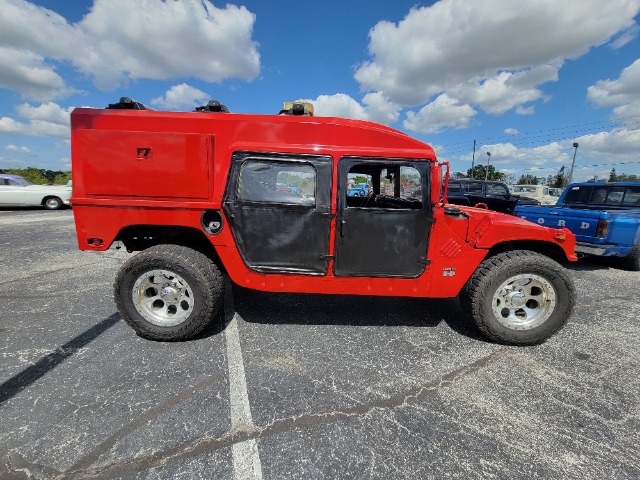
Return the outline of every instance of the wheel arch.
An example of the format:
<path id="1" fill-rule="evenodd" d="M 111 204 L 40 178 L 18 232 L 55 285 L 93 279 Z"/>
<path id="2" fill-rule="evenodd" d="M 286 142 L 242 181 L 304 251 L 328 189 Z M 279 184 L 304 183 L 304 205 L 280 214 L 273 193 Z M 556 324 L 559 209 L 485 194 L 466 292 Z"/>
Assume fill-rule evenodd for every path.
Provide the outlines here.
<path id="1" fill-rule="evenodd" d="M 193 227 L 181 226 L 151 225 L 139 224 L 141 225 L 132 225 L 125 227 L 119 231 L 113 241 L 121 241 L 129 252 L 138 251 L 142 251 L 154 246 L 162 244 L 173 244 L 191 248 L 211 258 L 221 270 L 224 270 L 224 266 L 216 250 L 205 233 L 201 230 Z"/>
<path id="2" fill-rule="evenodd" d="M 492 246 L 489 250 L 485 258 L 488 258 L 504 252 L 515 250 L 527 250 L 539 253 L 560 262 L 568 261 L 564 251 L 561 246 L 547 241 L 531 240 L 512 240 L 498 243 Z"/>

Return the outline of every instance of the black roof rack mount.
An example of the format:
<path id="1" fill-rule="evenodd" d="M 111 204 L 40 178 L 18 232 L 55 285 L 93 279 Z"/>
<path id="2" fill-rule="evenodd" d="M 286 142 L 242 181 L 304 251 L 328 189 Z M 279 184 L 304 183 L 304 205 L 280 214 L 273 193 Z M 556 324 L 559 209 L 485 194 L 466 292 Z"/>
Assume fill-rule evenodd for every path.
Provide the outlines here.
<path id="1" fill-rule="evenodd" d="M 135 101 L 128 97 L 121 97 L 118 103 L 109 104 L 106 108 L 109 109 L 123 109 L 144 110 L 152 110 L 152 109 L 139 102 Z"/>

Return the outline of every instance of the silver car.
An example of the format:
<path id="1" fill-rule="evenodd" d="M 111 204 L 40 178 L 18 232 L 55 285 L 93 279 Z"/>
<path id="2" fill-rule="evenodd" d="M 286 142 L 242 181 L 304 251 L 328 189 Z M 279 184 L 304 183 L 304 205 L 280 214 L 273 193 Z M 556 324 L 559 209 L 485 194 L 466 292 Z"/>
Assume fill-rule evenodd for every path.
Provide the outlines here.
<path id="1" fill-rule="evenodd" d="M 46 209 L 53 210 L 59 209 L 66 205 L 70 205 L 71 188 L 66 186 L 35 185 L 19 175 L 0 174 L 0 207 L 12 207 L 41 206 Z"/>

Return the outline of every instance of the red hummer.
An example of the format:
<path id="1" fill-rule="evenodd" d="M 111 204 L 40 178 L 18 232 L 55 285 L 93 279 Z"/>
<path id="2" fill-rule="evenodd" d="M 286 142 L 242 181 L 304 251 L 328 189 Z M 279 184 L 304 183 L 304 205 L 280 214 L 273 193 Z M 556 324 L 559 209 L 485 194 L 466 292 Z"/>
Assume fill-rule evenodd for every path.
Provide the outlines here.
<path id="1" fill-rule="evenodd" d="M 239 286 L 273 292 L 284 292 L 441 298 L 459 296 L 464 310 L 490 340 L 523 346 L 542 342 L 565 325 L 576 301 L 572 278 L 554 258 L 575 261 L 575 237 L 567 230 L 552 230 L 512 216 L 478 208 L 447 205 L 443 183 L 448 182 L 448 165 L 438 163 L 432 147 L 390 127 L 368 122 L 312 115 L 304 105 L 294 104 L 277 115 L 233 114 L 215 100 L 193 112 L 159 112 L 125 98 L 106 109 L 78 108 L 71 113 L 73 185 L 72 202 L 80 250 L 104 251 L 117 241 L 135 254 L 120 268 L 115 281 L 115 300 L 120 314 L 141 337 L 157 340 L 184 340 L 198 335 L 217 314 L 222 302 L 222 271 Z M 371 191 L 366 197 L 347 196 L 349 182 L 371 184 Z"/>

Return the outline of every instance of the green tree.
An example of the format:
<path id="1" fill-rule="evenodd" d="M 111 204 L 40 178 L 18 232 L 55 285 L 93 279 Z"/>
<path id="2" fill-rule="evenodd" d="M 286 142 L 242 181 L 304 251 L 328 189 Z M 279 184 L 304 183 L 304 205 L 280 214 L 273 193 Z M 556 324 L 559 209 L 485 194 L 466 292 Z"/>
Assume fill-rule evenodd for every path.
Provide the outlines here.
<path id="1" fill-rule="evenodd" d="M 66 184 L 71 177 L 71 172 L 53 171 L 51 170 L 39 169 L 32 167 L 21 169 L 0 169 L 0 173 L 10 174 L 22 176 L 27 180 L 34 184 L 41 185 L 45 185 L 58 184 L 62 185 Z"/>
<path id="2" fill-rule="evenodd" d="M 628 174 L 622 173 L 616 176 L 616 181 L 634 181 L 632 182 L 640 181 L 640 176 L 633 174 Z"/>
<path id="3" fill-rule="evenodd" d="M 537 185 L 538 183 L 538 178 L 535 176 L 530 174 L 526 174 L 521 176 L 517 183 L 519 185 Z"/>
<path id="4" fill-rule="evenodd" d="M 554 177 L 552 184 L 550 184 L 551 187 L 560 188 L 564 188 L 566 185 L 568 180 L 565 175 L 565 166 L 563 165 L 556 175 Z"/>
<path id="5" fill-rule="evenodd" d="M 60 172 L 55 172 L 55 177 L 54 175 L 53 183 L 57 185 L 63 185 L 67 183 L 67 182 L 71 180 L 71 172 L 64 172 L 58 171 Z"/>
<path id="6" fill-rule="evenodd" d="M 496 171 L 494 166 L 490 165 L 488 168 L 488 175 L 487 172 L 487 168 L 483 165 L 477 165 L 472 169 L 467 169 L 467 177 L 484 180 L 486 174 L 487 180 L 504 180 L 505 174 L 501 172 Z"/>
<path id="7" fill-rule="evenodd" d="M 609 181 L 611 182 L 615 182 L 617 179 L 615 167 L 613 167 L 610 173 L 609 177 Z"/>

